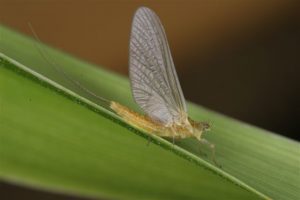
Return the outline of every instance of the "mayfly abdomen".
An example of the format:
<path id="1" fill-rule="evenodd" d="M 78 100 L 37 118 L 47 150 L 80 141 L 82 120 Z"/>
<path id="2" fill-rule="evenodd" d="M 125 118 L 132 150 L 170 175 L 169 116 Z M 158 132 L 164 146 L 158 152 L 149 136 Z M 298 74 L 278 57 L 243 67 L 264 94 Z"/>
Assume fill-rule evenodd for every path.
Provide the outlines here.
<path id="1" fill-rule="evenodd" d="M 113 110 L 121 117 L 127 122 L 131 124 L 147 130 L 148 131 L 153 132 L 157 129 L 154 122 L 153 122 L 145 116 L 144 116 L 129 109 L 129 108 L 118 103 L 113 101 L 111 101 L 110 108 Z"/>
<path id="2" fill-rule="evenodd" d="M 148 133 L 157 135 L 163 137 L 168 137 L 172 136 L 172 134 L 171 130 L 159 123 L 152 120 L 148 117 L 144 115 L 142 115 L 129 109 L 129 108 L 118 103 L 113 101 L 111 101 L 110 106 L 111 109 L 115 112 L 123 119 L 128 123 L 134 126 L 142 129 L 148 132 Z"/>

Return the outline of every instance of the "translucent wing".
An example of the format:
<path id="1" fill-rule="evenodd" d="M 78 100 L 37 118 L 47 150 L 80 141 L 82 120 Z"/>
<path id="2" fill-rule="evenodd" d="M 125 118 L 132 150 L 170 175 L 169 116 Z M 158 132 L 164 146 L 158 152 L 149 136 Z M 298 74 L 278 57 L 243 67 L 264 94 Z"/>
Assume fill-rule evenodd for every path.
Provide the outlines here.
<path id="1" fill-rule="evenodd" d="M 186 108 L 185 101 L 178 79 L 164 30 L 157 15 L 151 10 L 142 6 L 136 12 L 133 19 L 130 42 L 130 56 L 129 60 L 130 76 L 132 91 L 135 100 L 139 105 L 151 118 L 159 121 L 165 124 L 176 123 L 182 121 L 182 114 L 186 112 Z"/>

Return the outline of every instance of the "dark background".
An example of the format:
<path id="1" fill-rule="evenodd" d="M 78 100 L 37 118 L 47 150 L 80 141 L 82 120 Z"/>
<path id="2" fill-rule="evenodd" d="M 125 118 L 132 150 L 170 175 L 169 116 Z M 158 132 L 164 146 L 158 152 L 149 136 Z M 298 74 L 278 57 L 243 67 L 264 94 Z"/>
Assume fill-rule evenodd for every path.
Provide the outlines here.
<path id="1" fill-rule="evenodd" d="M 0 23 L 26 34 L 32 36 L 27 23 L 30 22 L 43 42 L 67 52 L 75 56 L 104 67 L 118 73 L 127 74 L 128 66 L 128 45 L 131 21 L 134 11 L 140 6 L 147 6 L 153 9 L 159 16 L 165 28 L 175 64 L 186 99 L 214 110 L 293 139 L 299 140 L 298 112 L 299 102 L 300 12 L 298 1 L 267 0 L 263 1 L 250 0 L 242 1 L 238 0 L 224 1 L 170 1 L 166 0 L 158 1 L 129 1 L 63 0 L 59 1 L 51 0 L 30 0 L 26 1 L 18 0 L 0 1 Z M 6 199 L 62 199 L 75 199 L 75 197 L 47 193 L 19 187 L 10 184 L 0 183 L 0 196 Z"/>

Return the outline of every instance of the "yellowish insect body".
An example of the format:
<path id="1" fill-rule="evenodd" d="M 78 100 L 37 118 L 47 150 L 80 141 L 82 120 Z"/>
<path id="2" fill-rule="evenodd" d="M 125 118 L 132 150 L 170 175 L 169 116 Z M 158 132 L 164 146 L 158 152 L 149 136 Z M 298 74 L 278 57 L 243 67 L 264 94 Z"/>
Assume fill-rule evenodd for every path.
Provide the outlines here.
<path id="1" fill-rule="evenodd" d="M 111 101 L 110 108 L 113 110 L 128 123 L 144 130 L 151 134 L 153 134 L 162 137 L 168 137 L 177 139 L 181 139 L 185 138 L 194 137 L 200 141 L 201 140 L 201 136 L 203 132 L 209 129 L 209 124 L 202 122 L 196 122 L 190 118 L 186 118 L 187 121 L 181 124 L 171 124 L 167 126 L 159 122 L 155 121 L 149 117 L 138 113 L 133 111 L 126 107 L 116 102 Z"/>

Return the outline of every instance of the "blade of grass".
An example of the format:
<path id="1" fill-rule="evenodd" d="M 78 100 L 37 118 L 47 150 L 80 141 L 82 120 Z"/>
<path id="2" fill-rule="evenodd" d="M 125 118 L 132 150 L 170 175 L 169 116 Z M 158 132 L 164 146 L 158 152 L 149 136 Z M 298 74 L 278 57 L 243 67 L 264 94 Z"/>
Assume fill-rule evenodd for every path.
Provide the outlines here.
<path id="1" fill-rule="evenodd" d="M 2 55 L 6 60 L 1 70 L 1 85 L 5 86 L 0 89 L 4 92 L 1 102 L 6 104 L 1 117 L 1 147 L 0 151 L 1 163 L 1 170 L 0 175 L 4 180 L 19 183 L 25 183 L 33 186 L 55 190 L 76 193 L 83 195 L 108 198 L 137 199 L 167 199 L 198 198 L 202 197 L 212 199 L 217 197 L 210 187 L 231 198 L 258 198 L 253 194 L 236 186 L 230 182 L 226 182 L 204 168 L 198 169 L 197 165 L 187 162 L 169 151 L 165 151 L 161 146 L 170 149 L 170 145 L 163 140 L 156 138 L 160 146 L 153 145 L 146 147 L 146 141 L 121 126 L 116 126 L 116 121 L 109 120 L 101 108 L 95 106 L 97 114 L 86 109 L 82 105 L 92 108 L 86 102 L 68 95 L 68 91 L 62 91 L 47 84 L 47 80 L 37 74 L 31 76 L 27 73 L 30 70 Z M 210 192 L 198 191 L 198 186 Z M 27 72 L 15 68 L 14 63 Z M 69 100 L 79 101 L 79 105 Z M 55 105 L 59 110 L 48 105 Z M 14 88 L 22 87 L 21 91 Z M 197 161 L 191 155 L 190 159 Z M 19 74 L 12 70 L 18 70 Z M 203 180 L 209 180 L 206 184 Z"/>
<path id="2" fill-rule="evenodd" d="M 299 148 L 298 143 L 237 121 L 192 104 L 189 105 L 190 114 L 195 119 L 212 121 L 214 125 L 212 132 L 205 137 L 217 145 L 217 159 L 223 166 L 223 170 L 219 170 L 198 157 L 198 144 L 192 139 L 180 141 L 179 146 L 185 149 L 175 148 L 169 143 L 157 137 L 152 138 L 157 145 L 147 147 L 143 138 L 132 133 L 145 137 L 144 133 L 131 128 L 115 115 L 91 102 L 96 100 L 68 82 L 42 59 L 32 41 L 5 28 L 1 28 L 2 38 L 0 45 L 3 60 L 0 79 L 1 83 L 1 104 L 6 106 L 1 115 L 0 153 L 1 159 L 0 174 L 4 180 L 21 182 L 44 188 L 79 193 L 77 194 L 105 197 L 118 197 L 126 199 L 140 198 L 149 199 L 170 198 L 174 199 L 191 198 L 199 198 L 210 199 L 217 198 L 244 199 L 267 198 L 265 195 L 275 199 L 296 199 L 299 194 Z M 88 64 L 51 49 L 47 49 L 48 54 L 55 59 L 66 72 L 92 90 L 97 91 L 99 95 L 120 102 L 133 108 L 137 109 L 131 98 L 128 79 L 94 67 Z M 76 101 L 101 115 L 96 115 L 83 107 L 73 103 L 70 99 Z M 24 151 L 25 146 L 29 149 L 35 156 Z M 194 163 L 188 162 L 175 155 L 180 156 Z M 35 83 L 42 83 L 47 89 Z M 42 124 L 35 124 L 38 119 Z M 48 79 L 38 74 L 46 75 Z M 22 86 L 22 92 L 17 88 Z M 53 89 L 60 92 L 53 93 Z M 31 100 L 24 101 L 24 97 Z M 56 163 L 63 163 L 59 167 Z M 76 165 L 73 169 L 67 168 Z"/>

